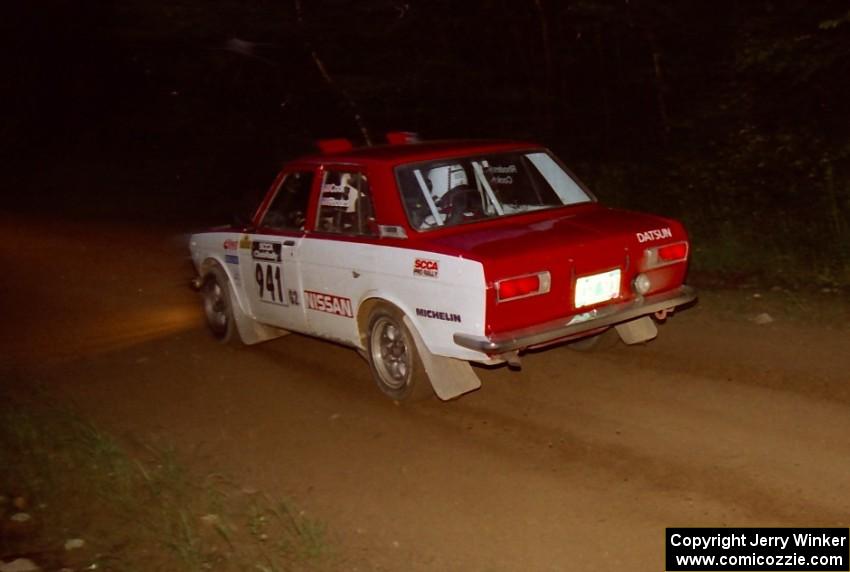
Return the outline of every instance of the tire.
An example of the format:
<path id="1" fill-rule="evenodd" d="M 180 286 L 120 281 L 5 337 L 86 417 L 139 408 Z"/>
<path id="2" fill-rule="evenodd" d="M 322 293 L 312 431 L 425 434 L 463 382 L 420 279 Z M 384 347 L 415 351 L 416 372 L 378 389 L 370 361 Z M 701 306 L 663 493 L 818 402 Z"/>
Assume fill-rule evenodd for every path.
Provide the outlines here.
<path id="1" fill-rule="evenodd" d="M 403 321 L 403 313 L 393 308 L 380 306 L 371 313 L 369 320 L 367 343 L 367 355 L 373 377 L 379 389 L 387 396 L 398 402 L 411 402 L 425 399 L 433 395 L 433 390 L 418 353 L 414 339 Z"/>
<path id="2" fill-rule="evenodd" d="M 572 350 L 584 352 L 599 351 L 615 347 L 619 342 L 619 336 L 616 332 L 615 328 L 611 327 L 598 334 L 577 340 L 568 344 Z"/>
<path id="3" fill-rule="evenodd" d="M 214 266 L 205 277 L 201 289 L 202 302 L 207 325 L 214 338 L 223 344 L 238 346 L 243 346 L 237 327 L 232 306 L 231 289 L 227 276 L 220 267 Z"/>

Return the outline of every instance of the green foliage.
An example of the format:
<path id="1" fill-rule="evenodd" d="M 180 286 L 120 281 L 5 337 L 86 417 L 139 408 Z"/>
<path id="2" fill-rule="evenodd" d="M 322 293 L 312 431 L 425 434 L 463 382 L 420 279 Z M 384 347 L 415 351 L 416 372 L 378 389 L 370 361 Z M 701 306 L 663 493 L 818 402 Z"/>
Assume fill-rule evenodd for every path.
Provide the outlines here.
<path id="1" fill-rule="evenodd" d="M 833 30 L 847 24 L 850 24 L 850 11 L 849 11 L 841 17 L 830 19 L 824 20 L 819 23 L 819 28 L 822 30 Z"/>
<path id="2" fill-rule="evenodd" d="M 312 570 L 333 569 L 334 562 L 324 525 L 292 509 L 287 501 L 275 501 L 261 493 L 246 491 L 216 473 L 200 476 L 186 467 L 172 445 L 126 444 L 63 408 L 28 408 L 8 402 L 0 410 L 0 493 L 7 501 L 0 504 L 0 518 L 7 521 L 13 508 L 8 501 L 16 497 L 31 515 L 34 526 L 0 537 L 0 557 L 11 554 L 28 554 L 45 569 L 160 570 Z M 63 549 L 64 542 L 71 537 L 85 540 L 84 549 L 72 552 Z"/>

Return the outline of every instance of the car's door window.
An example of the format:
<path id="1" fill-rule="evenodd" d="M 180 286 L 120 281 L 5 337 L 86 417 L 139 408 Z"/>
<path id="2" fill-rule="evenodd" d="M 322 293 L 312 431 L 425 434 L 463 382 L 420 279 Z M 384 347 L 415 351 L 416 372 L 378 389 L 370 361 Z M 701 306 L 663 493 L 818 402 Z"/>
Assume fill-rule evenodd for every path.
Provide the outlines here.
<path id="1" fill-rule="evenodd" d="M 261 226 L 272 229 L 287 230 L 304 230 L 304 226 L 313 178 L 313 172 L 309 171 L 287 173 L 264 217 Z"/>
<path id="2" fill-rule="evenodd" d="M 316 227 L 318 231 L 331 233 L 366 236 L 374 235 L 376 227 L 373 212 L 372 200 L 368 180 L 365 174 L 356 171 L 340 170 L 327 170 L 323 175 Z"/>

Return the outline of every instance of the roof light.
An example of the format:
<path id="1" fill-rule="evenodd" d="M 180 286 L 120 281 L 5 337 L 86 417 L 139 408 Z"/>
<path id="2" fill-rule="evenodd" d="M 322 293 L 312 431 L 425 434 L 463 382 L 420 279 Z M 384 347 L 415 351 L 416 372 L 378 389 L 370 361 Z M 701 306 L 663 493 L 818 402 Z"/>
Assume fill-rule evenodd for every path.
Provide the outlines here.
<path id="1" fill-rule="evenodd" d="M 386 135 L 387 142 L 392 145 L 411 144 L 421 142 L 418 133 L 405 131 L 398 131 L 396 132 L 388 132 Z"/>
<path id="2" fill-rule="evenodd" d="M 348 151 L 354 148 L 350 140 L 343 138 L 336 138 L 334 139 L 327 139 L 319 140 L 315 143 L 323 154 L 328 154 Z"/>
<path id="3" fill-rule="evenodd" d="M 496 282 L 496 287 L 497 301 L 502 302 L 548 293 L 551 286 L 551 277 L 548 271 L 538 273 L 505 279 Z"/>

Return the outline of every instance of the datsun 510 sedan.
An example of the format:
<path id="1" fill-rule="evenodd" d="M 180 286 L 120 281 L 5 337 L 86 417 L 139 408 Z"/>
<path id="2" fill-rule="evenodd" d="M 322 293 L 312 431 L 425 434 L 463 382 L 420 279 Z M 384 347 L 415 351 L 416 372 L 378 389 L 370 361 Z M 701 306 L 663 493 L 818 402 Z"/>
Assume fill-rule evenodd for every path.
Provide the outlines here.
<path id="1" fill-rule="evenodd" d="M 482 385 L 470 363 L 518 365 L 523 350 L 598 336 L 612 327 L 626 344 L 642 343 L 657 336 L 656 321 L 695 298 L 695 290 L 684 284 L 689 248 L 686 232 L 676 220 L 604 207 L 548 150 L 532 143 L 509 141 L 459 141 L 419 142 L 411 134 L 393 133 L 386 145 L 358 148 L 341 139 L 319 142 L 322 152 L 292 161 L 284 166 L 248 223 L 191 235 L 190 248 L 209 328 L 219 341 L 253 345 L 295 331 L 354 347 L 367 359 L 377 386 L 392 399 L 402 401 L 434 394 L 446 401 Z"/>

